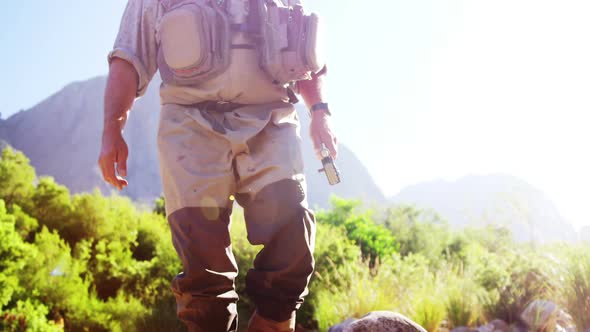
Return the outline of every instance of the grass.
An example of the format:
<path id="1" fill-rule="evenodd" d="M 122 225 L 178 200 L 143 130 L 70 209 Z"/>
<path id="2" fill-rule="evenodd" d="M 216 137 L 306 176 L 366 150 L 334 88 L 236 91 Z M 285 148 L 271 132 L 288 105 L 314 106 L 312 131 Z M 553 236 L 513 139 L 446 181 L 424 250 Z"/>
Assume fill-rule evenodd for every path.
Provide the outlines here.
<path id="1" fill-rule="evenodd" d="M 567 309 L 568 313 L 572 316 L 579 331 L 590 329 L 590 246 L 575 248 L 570 250 L 563 266 L 563 298 L 564 305 Z"/>

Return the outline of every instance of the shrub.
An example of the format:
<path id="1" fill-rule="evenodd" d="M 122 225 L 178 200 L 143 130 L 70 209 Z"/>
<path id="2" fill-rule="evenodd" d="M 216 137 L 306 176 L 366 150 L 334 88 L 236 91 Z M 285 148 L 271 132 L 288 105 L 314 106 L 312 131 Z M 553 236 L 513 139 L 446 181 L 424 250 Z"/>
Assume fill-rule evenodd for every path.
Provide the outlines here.
<path id="1" fill-rule="evenodd" d="M 16 293 L 23 291 L 19 281 L 19 275 L 25 265 L 24 260 L 34 248 L 28 244 L 24 242 L 15 229 L 15 218 L 11 215 L 7 214 L 6 208 L 2 199 L 0 199 L 0 310 L 12 301 Z"/>
<path id="2" fill-rule="evenodd" d="M 175 331 L 179 332 L 186 331 L 186 327 L 181 321 L 177 319 L 176 312 L 176 303 L 172 292 L 168 292 L 168 293 L 159 298 L 154 304 L 150 306 L 151 309 L 148 314 L 139 319 L 137 323 L 137 327 L 136 331 L 147 332 Z"/>
<path id="3" fill-rule="evenodd" d="M 348 281 L 339 278 L 339 274 L 350 264 L 357 261 L 361 256 L 361 252 L 359 247 L 355 245 L 353 241 L 347 238 L 345 228 L 319 223 L 318 222 L 317 227 L 314 257 L 315 257 L 315 269 L 309 286 L 310 292 L 298 313 L 298 321 L 310 328 L 318 328 L 318 323 L 315 312 L 316 308 L 315 303 L 319 291 L 329 285 L 333 287 L 338 287 L 349 286 Z"/>
<path id="4" fill-rule="evenodd" d="M 318 287 L 315 291 L 315 296 L 311 302 L 315 309 L 314 314 L 321 331 L 325 331 L 331 326 L 348 318 L 354 317 L 358 318 L 373 310 L 395 310 L 398 302 L 397 294 L 391 290 L 391 284 L 395 279 L 391 265 L 378 263 L 371 267 L 369 262 L 358 260 L 356 263 L 352 262 L 339 268 L 334 266 L 335 271 L 330 272 L 334 279 L 322 279 L 322 287 Z"/>
<path id="5" fill-rule="evenodd" d="M 551 279 L 545 272 L 547 269 L 541 265 L 540 261 L 534 258 L 533 252 L 529 252 L 524 255 L 520 253 L 502 256 L 503 262 L 498 264 L 494 269 L 504 269 L 508 275 L 507 279 L 500 278 L 495 281 L 490 283 L 494 284 L 498 287 L 492 289 L 488 288 L 488 293 L 484 302 L 484 314 L 488 320 L 495 319 L 501 319 L 509 323 L 520 322 L 520 315 L 529 303 L 537 299 L 549 299 L 554 298 L 553 291 L 558 287 L 552 284 Z M 480 273 L 480 280 L 484 277 Z"/>
<path id="6" fill-rule="evenodd" d="M 9 212 L 15 219 L 15 229 L 18 233 L 22 239 L 28 242 L 32 242 L 34 238 L 34 233 L 39 229 L 39 225 L 38 221 L 34 218 L 30 216 L 22 210 L 20 206 L 13 204 Z"/>
<path id="7" fill-rule="evenodd" d="M 428 294 L 423 294 L 414 306 L 414 312 L 412 315 L 412 319 L 428 331 L 437 332 L 446 314 L 444 301 L 436 295 Z"/>
<path id="8" fill-rule="evenodd" d="M 317 213 L 317 222 L 344 227 L 347 233 L 347 237 L 355 242 L 361 249 L 363 256 L 369 259 L 372 265 L 378 259 L 384 259 L 397 252 L 398 246 L 393 236 L 384 226 L 376 224 L 371 216 L 371 211 L 367 211 L 362 214 L 358 214 L 356 208 L 360 205 L 360 201 L 348 201 L 335 198 L 332 201 L 332 210 Z"/>
<path id="9" fill-rule="evenodd" d="M 402 256 L 406 256 L 410 254 L 419 254 L 428 259 L 433 266 L 437 266 L 442 259 L 442 254 L 449 252 L 448 248 L 450 245 L 450 234 L 447 223 L 443 220 L 433 210 L 421 210 L 411 206 L 403 205 L 388 208 L 385 213 L 384 225 L 390 230 L 399 246 L 399 252 Z"/>
<path id="10" fill-rule="evenodd" d="M 445 303 L 448 321 L 451 328 L 463 326 L 473 326 L 478 322 L 481 316 L 481 300 L 485 293 L 482 287 L 476 284 L 471 275 L 467 275 L 461 271 L 457 271 L 452 274 L 447 282 L 446 291 L 446 299 Z"/>
<path id="11" fill-rule="evenodd" d="M 129 198 L 117 196 L 105 197 L 96 189 L 92 194 L 87 193 L 75 195 L 72 201 L 72 211 L 73 211 L 60 232 L 60 236 L 66 240 L 73 248 L 77 242 L 85 239 L 96 240 L 123 241 L 128 242 L 133 240 L 136 236 L 132 231 L 137 229 L 138 213 Z"/>
<path id="12" fill-rule="evenodd" d="M 66 331 L 83 331 L 116 332 L 139 331 L 138 326 L 149 316 L 149 310 L 144 307 L 137 299 L 127 297 L 121 292 L 117 297 L 104 301 L 99 300 L 94 296 L 90 296 L 82 298 L 72 298 L 71 306 L 64 316 Z"/>
<path id="13" fill-rule="evenodd" d="M 63 231 L 62 230 L 72 212 L 71 197 L 70 199 L 69 191 L 65 186 L 57 184 L 52 177 L 41 177 L 31 198 L 33 205 L 28 212 L 33 217 L 38 220 L 39 224 L 47 226 L 51 230 Z"/>
<path id="14" fill-rule="evenodd" d="M 411 302 L 411 307 L 409 316 L 417 323 L 429 331 L 437 331 L 446 316 L 446 309 L 445 302 L 447 291 L 449 277 L 452 271 L 445 266 L 437 270 L 433 270 L 426 259 L 419 255 L 413 255 L 410 259 L 406 259 L 403 263 L 410 266 L 415 265 L 418 269 L 413 268 L 415 278 L 413 282 L 414 289 L 407 299 Z"/>
<path id="15" fill-rule="evenodd" d="M 310 284 L 310 293 L 298 314 L 298 322 L 308 328 L 326 330 L 331 325 L 350 317 L 360 317 L 373 310 L 393 310 L 410 317 L 429 330 L 435 331 L 446 316 L 451 327 L 481 324 L 486 319 L 502 319 L 510 323 L 517 322 L 522 311 L 533 300 L 541 299 L 558 303 L 571 314 L 580 330 L 590 328 L 590 246 L 563 246 L 555 256 L 550 254 L 551 247 L 532 248 L 513 242 L 509 230 L 501 227 L 489 227 L 453 233 L 435 212 L 407 206 L 395 206 L 387 209 L 382 219 L 376 219 L 372 211 L 360 211 L 360 202 L 333 199 L 333 209 L 317 213 L 316 268 Z M 158 200 L 153 213 L 140 213 L 129 199 L 117 196 L 105 197 L 98 191 L 71 197 L 67 189 L 48 178 L 40 178 L 35 186 L 35 172 L 24 155 L 9 149 L 3 151 L 0 163 L 0 331 L 161 331 L 184 330 L 183 325 L 176 319 L 174 297 L 170 289 L 170 281 L 182 268 L 172 244 L 169 228 L 164 217 L 164 200 Z M 232 244 L 240 273 L 235 283 L 239 296 L 240 325 L 245 327 L 253 306 L 245 293 L 245 276 L 261 247 L 249 245 L 242 210 L 237 207 L 232 217 Z"/>
<path id="16" fill-rule="evenodd" d="M 444 298 L 444 294 L 440 293 L 440 284 L 429 270 L 427 260 L 419 255 L 413 255 L 403 258 L 396 254 L 381 262 L 377 261 L 374 265 L 367 260 L 358 259 L 341 267 L 333 265 L 330 273 L 331 279 L 322 278 L 322 285 L 315 290 L 316 296 L 311 303 L 315 309 L 315 317 L 319 324 L 320 330 L 325 331 L 330 326 L 352 317 L 360 317 L 371 311 L 380 310 L 386 310 L 395 311 L 416 319 L 423 324 L 439 325 L 444 317 L 444 304 L 437 300 L 426 302 L 422 301 L 426 293 L 436 297 Z M 436 289 L 433 288 L 436 283 Z"/>
<path id="17" fill-rule="evenodd" d="M 1 153 L 0 160 L 0 199 L 4 200 L 6 206 L 10 208 L 13 204 L 17 204 L 23 207 L 28 205 L 34 190 L 34 181 L 36 176 L 34 168 L 29 164 L 29 160 L 22 152 L 14 150 L 7 146 Z"/>
<path id="18" fill-rule="evenodd" d="M 573 318 L 579 331 L 585 330 L 590 328 L 590 246 L 580 247 L 572 248 L 564 255 L 560 271 L 561 279 L 563 283 L 562 290 L 562 302 L 569 313 Z"/>
<path id="19" fill-rule="evenodd" d="M 8 332 L 23 332 L 27 331 L 34 332 L 54 332 L 63 331 L 63 326 L 59 326 L 56 322 L 48 321 L 46 317 L 49 312 L 48 307 L 37 301 L 27 299 L 24 301 L 18 301 L 15 307 L 4 313 L 0 319 L 0 330 Z"/>

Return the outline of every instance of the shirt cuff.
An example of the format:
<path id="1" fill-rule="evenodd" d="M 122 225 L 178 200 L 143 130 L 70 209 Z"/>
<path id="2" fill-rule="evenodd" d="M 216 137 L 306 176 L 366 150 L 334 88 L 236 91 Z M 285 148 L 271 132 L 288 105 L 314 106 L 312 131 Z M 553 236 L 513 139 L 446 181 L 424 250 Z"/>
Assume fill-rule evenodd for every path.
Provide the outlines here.
<path id="1" fill-rule="evenodd" d="M 110 64 L 114 58 L 119 58 L 124 60 L 130 63 L 135 69 L 138 75 L 138 85 L 136 93 L 136 97 L 139 97 L 145 94 L 149 82 L 147 73 L 144 67 L 139 58 L 134 55 L 130 52 L 122 48 L 116 48 L 108 54 L 108 63 Z"/>

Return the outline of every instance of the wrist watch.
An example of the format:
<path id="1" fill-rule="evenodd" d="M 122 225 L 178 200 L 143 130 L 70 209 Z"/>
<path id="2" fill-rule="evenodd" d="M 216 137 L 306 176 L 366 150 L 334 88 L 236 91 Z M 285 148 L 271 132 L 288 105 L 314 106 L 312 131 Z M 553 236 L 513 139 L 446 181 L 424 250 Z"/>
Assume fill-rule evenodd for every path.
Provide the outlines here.
<path id="1" fill-rule="evenodd" d="M 328 106 L 328 103 L 320 102 L 322 103 L 317 103 L 311 106 L 311 113 L 316 112 L 314 111 L 322 110 L 326 112 L 326 114 L 331 115 L 331 113 Z"/>

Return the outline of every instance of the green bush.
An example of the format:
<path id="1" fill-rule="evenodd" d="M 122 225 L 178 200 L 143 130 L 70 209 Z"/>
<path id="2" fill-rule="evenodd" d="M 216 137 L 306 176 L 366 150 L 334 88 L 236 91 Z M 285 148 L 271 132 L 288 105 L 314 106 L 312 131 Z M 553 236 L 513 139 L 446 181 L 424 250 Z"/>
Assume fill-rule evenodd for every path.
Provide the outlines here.
<path id="1" fill-rule="evenodd" d="M 31 216 L 38 220 L 39 224 L 47 227 L 51 230 L 56 230 L 60 233 L 63 229 L 63 225 L 67 223 L 69 217 L 72 213 L 72 206 L 69 191 L 66 187 L 58 184 L 50 177 L 41 177 L 32 196 L 33 207 L 28 211 Z"/>
<path id="2" fill-rule="evenodd" d="M 479 271 L 479 280 L 487 280 L 483 283 L 487 288 L 488 292 L 484 302 L 483 309 L 485 317 L 489 320 L 496 319 L 501 319 L 509 323 L 519 322 L 521 314 L 529 303 L 537 299 L 551 299 L 555 298 L 554 291 L 558 286 L 553 284 L 552 280 L 546 272 L 547 270 L 535 256 L 532 252 L 526 252 L 525 254 L 521 253 L 505 254 L 495 259 L 495 265 L 491 264 Z M 498 278 L 494 280 L 485 274 L 490 272 L 492 267 L 497 274 L 502 269 L 507 273 L 502 273 L 503 277 Z M 504 278 L 507 274 L 508 278 Z"/>
<path id="3" fill-rule="evenodd" d="M 46 317 L 49 312 L 48 307 L 39 302 L 28 300 L 22 301 L 18 301 L 15 307 L 4 313 L 2 318 L 0 321 L 0 330 L 8 332 L 56 332 L 63 331 L 63 326 L 60 326 L 52 321 L 48 321 Z"/>
<path id="4" fill-rule="evenodd" d="M 368 211 L 361 214 L 356 211 L 360 204 L 358 201 L 348 201 L 335 198 L 332 201 L 333 208 L 329 211 L 321 211 L 316 214 L 318 224 L 327 224 L 335 226 L 341 226 L 347 231 L 347 237 L 355 242 L 361 249 L 363 256 L 369 259 L 372 265 L 378 259 L 384 259 L 397 252 L 398 246 L 393 235 L 384 227 L 375 223 L 371 216 L 372 212 Z"/>
<path id="5" fill-rule="evenodd" d="M 353 241 L 347 238 L 345 229 L 331 225 L 318 223 L 317 227 L 314 258 L 315 256 L 315 269 L 309 285 L 310 291 L 302 307 L 298 313 L 298 321 L 306 326 L 310 328 L 318 328 L 318 319 L 315 311 L 317 307 L 316 302 L 320 290 L 331 285 L 331 287 L 346 287 L 350 282 L 339 277 L 343 270 L 350 267 L 351 262 L 355 262 L 361 258 L 361 251 L 359 247 L 355 245 Z"/>
<path id="6" fill-rule="evenodd" d="M 14 216 L 7 214 L 6 208 L 3 200 L 0 198 L 0 310 L 10 303 L 14 303 L 14 297 L 16 293 L 23 291 L 19 281 L 19 275 L 25 265 L 24 259 L 29 256 L 29 252 L 33 249 L 29 244 L 25 243 L 16 231 L 15 226 L 16 222 Z"/>
<path id="7" fill-rule="evenodd" d="M 450 241 L 451 235 L 447 223 L 440 218 L 436 213 L 430 210 L 421 210 L 411 206 L 403 205 L 388 208 L 385 213 L 384 225 L 390 230 L 399 246 L 399 252 L 402 256 L 406 256 L 410 254 L 419 254 L 428 259 L 431 264 L 435 267 L 441 261 L 443 253 L 450 253 Z"/>
<path id="8" fill-rule="evenodd" d="M 428 331 L 437 332 L 446 314 L 444 301 L 436 295 L 427 294 L 423 294 L 414 306 L 414 312 L 412 315 L 412 319 L 418 324 L 426 329 Z"/>
<path id="9" fill-rule="evenodd" d="M 351 317 L 359 318 L 370 311 L 379 310 L 395 310 L 399 303 L 398 294 L 391 290 L 391 284 L 395 282 L 395 276 L 392 267 L 387 263 L 377 263 L 372 266 L 368 261 L 358 260 L 339 267 L 334 265 L 330 274 L 332 279 L 322 279 L 322 287 L 316 287 L 314 298 L 310 301 L 314 308 L 314 315 L 320 330 L 325 331 L 331 326 Z"/>
<path id="10" fill-rule="evenodd" d="M 428 261 L 420 255 L 409 255 L 404 258 L 396 254 L 383 261 L 372 265 L 369 261 L 359 259 L 340 267 L 334 265 L 330 274 L 332 279 L 322 281 L 322 285 L 315 290 L 316 295 L 312 303 L 320 331 L 325 331 L 330 326 L 352 317 L 358 318 L 371 311 L 380 310 L 387 310 L 399 312 L 426 326 L 434 327 L 439 326 L 445 317 L 444 295 L 444 279 L 430 271 Z"/>
<path id="11" fill-rule="evenodd" d="M 559 271 L 559 278 L 562 285 L 560 297 L 563 301 L 560 301 L 572 316 L 579 331 L 585 330 L 590 328 L 590 246 L 582 246 L 574 247 L 565 251 Z"/>
<path id="12" fill-rule="evenodd" d="M 430 331 L 436 330 L 446 318 L 450 327 L 473 326 L 498 318 L 510 323 L 517 322 L 522 311 L 533 300 L 539 299 L 557 302 L 571 314 L 580 330 L 590 328 L 590 245 L 537 246 L 513 242 L 509 230 L 501 227 L 470 228 L 453 232 L 435 212 L 408 206 L 392 206 L 378 214 L 361 208 L 360 202 L 334 199 L 332 210 L 317 212 L 316 268 L 310 284 L 310 292 L 298 314 L 298 323 L 311 330 L 325 330 L 349 317 L 360 317 L 373 310 L 392 310 L 410 317 Z M 48 177 L 35 179 L 35 171 L 22 153 L 5 149 L 0 160 L 0 331 L 181 331 L 185 329 L 176 317 L 174 296 L 170 290 L 170 281 L 182 268 L 172 244 L 169 227 L 164 217 L 164 202 L 161 198 L 152 212 L 140 212 L 129 199 L 117 196 L 105 197 L 99 191 L 71 196 L 68 190 Z M 235 284 L 240 297 L 240 326 L 245 327 L 254 306 L 245 293 L 245 276 L 260 248 L 249 244 L 241 209 L 235 208 L 231 230 L 233 250 L 240 272 Z"/>
<path id="13" fill-rule="evenodd" d="M 28 242 L 33 242 L 34 238 L 34 234 L 39 228 L 39 224 L 37 220 L 29 215 L 21 209 L 21 207 L 14 203 L 9 211 L 15 219 L 15 229 L 18 233 L 22 239 Z"/>
<path id="14" fill-rule="evenodd" d="M 446 290 L 446 299 L 445 304 L 449 326 L 452 328 L 463 326 L 471 327 L 479 322 L 482 314 L 481 309 L 482 298 L 486 295 L 484 289 L 474 281 L 471 275 L 469 275 L 458 269 L 451 275 L 447 281 Z"/>
<path id="15" fill-rule="evenodd" d="M 73 248 L 77 242 L 85 239 L 96 240 L 120 241 L 127 242 L 133 241 L 136 235 L 133 231 L 137 229 L 138 213 L 129 198 L 117 196 L 105 197 L 97 190 L 92 193 L 87 193 L 75 195 L 72 201 L 72 213 L 66 221 L 60 234 Z"/>
<path id="16" fill-rule="evenodd" d="M 8 147 L 2 151 L 0 158 L 0 199 L 4 200 L 6 206 L 10 208 L 14 204 L 24 207 L 30 205 L 30 199 L 33 193 L 34 189 L 35 172 L 34 167 L 30 166 L 28 158 L 21 151 L 14 151 L 12 148 Z"/>

